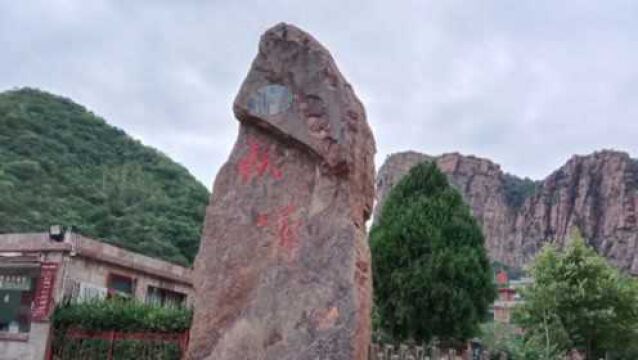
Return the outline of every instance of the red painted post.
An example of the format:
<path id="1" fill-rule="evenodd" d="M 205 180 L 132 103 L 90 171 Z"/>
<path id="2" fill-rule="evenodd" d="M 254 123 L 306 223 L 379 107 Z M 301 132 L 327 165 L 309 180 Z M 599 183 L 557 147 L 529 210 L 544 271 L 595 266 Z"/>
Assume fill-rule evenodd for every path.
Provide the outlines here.
<path id="1" fill-rule="evenodd" d="M 47 347 L 45 355 L 45 359 L 48 360 L 52 360 L 53 358 L 53 343 L 52 338 L 54 335 L 53 326 L 54 325 L 50 324 L 49 331 L 47 337 L 46 347 Z"/>
<path id="2" fill-rule="evenodd" d="M 179 340 L 179 344 L 180 350 L 182 354 L 182 358 L 185 358 L 187 349 L 188 348 L 189 338 L 190 333 L 189 330 L 185 330 L 180 336 Z"/>
<path id="3" fill-rule="evenodd" d="M 107 358 L 108 360 L 112 360 L 113 358 L 113 354 L 115 339 L 115 331 L 111 330 L 109 335 L 110 339 L 109 348 Z"/>

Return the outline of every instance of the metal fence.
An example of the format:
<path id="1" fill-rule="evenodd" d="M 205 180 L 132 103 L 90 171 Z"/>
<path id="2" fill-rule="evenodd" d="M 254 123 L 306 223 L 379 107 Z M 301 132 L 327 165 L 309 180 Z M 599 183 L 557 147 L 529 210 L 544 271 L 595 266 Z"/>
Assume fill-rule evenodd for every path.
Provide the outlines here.
<path id="1" fill-rule="evenodd" d="M 63 333 L 59 332 L 54 334 L 48 354 L 48 360 L 78 360 L 82 359 L 111 360 L 178 360 L 183 358 L 188 345 L 189 335 L 188 331 L 180 333 L 148 333 L 142 332 L 134 333 L 111 331 L 93 332 L 76 329 L 71 329 Z"/>
<path id="2" fill-rule="evenodd" d="M 369 356 L 369 360 L 459 360 L 469 360 L 478 359 L 482 360 L 486 357 L 480 353 L 480 350 L 473 352 L 471 347 L 462 350 L 456 349 L 442 349 L 435 345 L 424 346 L 410 345 L 400 345 L 396 346 L 389 344 L 372 344 L 370 349 Z"/>

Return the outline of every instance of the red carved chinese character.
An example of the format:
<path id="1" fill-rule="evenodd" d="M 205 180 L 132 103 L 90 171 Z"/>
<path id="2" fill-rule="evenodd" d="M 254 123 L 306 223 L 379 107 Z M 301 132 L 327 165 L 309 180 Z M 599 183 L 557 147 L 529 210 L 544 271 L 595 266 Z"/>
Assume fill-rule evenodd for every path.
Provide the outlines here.
<path id="1" fill-rule="evenodd" d="M 300 222 L 293 219 L 293 216 L 296 210 L 294 205 L 288 205 L 280 210 L 280 217 L 279 217 L 277 233 L 278 233 L 279 245 L 284 250 L 288 257 L 293 258 L 296 254 L 299 244 L 298 231 L 300 227 Z"/>
<path id="2" fill-rule="evenodd" d="M 257 227 L 270 229 L 277 239 L 277 243 L 278 247 L 284 250 L 284 253 L 289 260 L 295 257 L 299 244 L 298 232 L 301 225 L 300 221 L 294 219 L 296 209 L 294 205 L 290 204 L 270 213 L 258 214 L 255 222 Z M 270 222 L 272 217 L 273 222 Z"/>
<path id="3" fill-rule="evenodd" d="M 252 138 L 248 138 L 248 152 L 238 161 L 237 168 L 243 182 L 245 183 L 251 180 L 256 176 L 261 177 L 268 173 L 276 180 L 282 179 L 283 175 L 282 171 L 271 163 L 270 150 L 266 147 L 261 145 L 259 142 Z"/>

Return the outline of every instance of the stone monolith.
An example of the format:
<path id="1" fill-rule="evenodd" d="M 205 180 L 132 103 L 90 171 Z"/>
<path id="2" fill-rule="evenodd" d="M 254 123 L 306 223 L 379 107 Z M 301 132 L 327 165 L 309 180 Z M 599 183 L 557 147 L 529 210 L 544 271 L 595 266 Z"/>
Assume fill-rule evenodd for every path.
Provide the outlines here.
<path id="1" fill-rule="evenodd" d="M 258 54 L 234 102 L 234 113 L 240 124 L 239 135 L 229 158 L 217 176 L 206 216 L 200 249 L 195 264 L 195 310 L 188 357 L 192 359 L 236 360 L 245 359 L 351 359 L 366 360 L 370 336 L 370 315 L 372 300 L 370 259 L 365 223 L 371 213 L 374 195 L 374 140 L 362 105 L 336 66 L 329 52 L 310 35 L 291 25 L 281 23 L 268 30 L 261 38 Z"/>

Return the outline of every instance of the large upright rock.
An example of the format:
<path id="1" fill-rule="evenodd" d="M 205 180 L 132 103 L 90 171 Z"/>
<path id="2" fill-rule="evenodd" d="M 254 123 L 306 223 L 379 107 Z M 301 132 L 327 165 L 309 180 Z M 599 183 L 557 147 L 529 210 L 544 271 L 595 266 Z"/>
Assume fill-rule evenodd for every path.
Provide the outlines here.
<path id="1" fill-rule="evenodd" d="M 190 359 L 238 360 L 243 359 L 366 359 L 370 333 L 371 283 L 370 260 L 365 223 L 371 212 L 374 195 L 374 140 L 361 103 L 340 73 L 328 51 L 311 36 L 289 24 L 279 24 L 262 35 L 258 54 L 234 104 L 235 115 L 241 124 L 238 138 L 229 159 L 217 176 L 206 217 L 201 246 L 195 265 L 196 305 L 189 352 Z"/>

